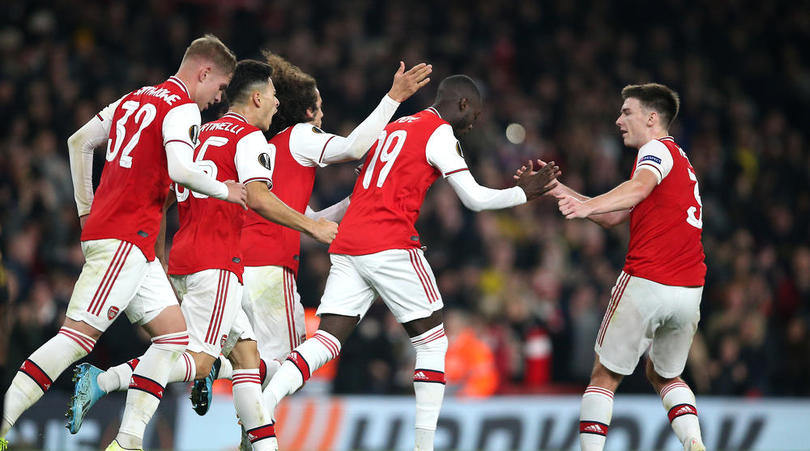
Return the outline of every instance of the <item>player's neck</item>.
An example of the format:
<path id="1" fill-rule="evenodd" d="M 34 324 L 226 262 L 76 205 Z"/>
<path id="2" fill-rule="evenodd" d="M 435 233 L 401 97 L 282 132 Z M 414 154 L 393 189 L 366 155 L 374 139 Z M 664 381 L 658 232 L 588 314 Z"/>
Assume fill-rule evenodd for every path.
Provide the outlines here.
<path id="1" fill-rule="evenodd" d="M 248 123 L 256 127 L 258 123 L 257 113 L 258 115 L 258 110 L 244 105 L 238 104 L 234 104 L 229 108 L 229 112 L 235 113 L 245 118 Z"/>
<path id="2" fill-rule="evenodd" d="M 668 130 L 658 129 L 654 129 L 649 132 L 642 141 L 639 145 L 638 149 L 645 144 L 650 142 L 656 140 L 669 136 Z"/>
<path id="3" fill-rule="evenodd" d="M 189 98 L 194 99 L 195 98 L 196 88 L 196 84 L 192 83 L 194 77 L 182 70 L 182 68 L 173 76 L 179 79 L 186 87 L 189 93 Z"/>

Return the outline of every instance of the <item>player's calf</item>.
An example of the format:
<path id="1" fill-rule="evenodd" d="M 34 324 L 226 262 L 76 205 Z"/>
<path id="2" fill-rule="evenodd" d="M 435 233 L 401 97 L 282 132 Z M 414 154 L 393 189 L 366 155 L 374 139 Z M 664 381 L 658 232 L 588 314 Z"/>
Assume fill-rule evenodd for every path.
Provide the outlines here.
<path id="1" fill-rule="evenodd" d="M 433 440 L 442 403 L 445 389 L 445 357 L 448 346 L 448 341 L 442 323 L 427 331 L 410 339 L 416 353 L 416 360 L 414 374 L 414 389 L 416 402 L 415 431 L 415 451 L 433 451 Z"/>
<path id="2" fill-rule="evenodd" d="M 185 350 L 189 341 L 188 333 L 185 331 L 153 337 L 152 344 L 141 359 L 133 373 L 127 396 L 126 406 L 117 438 L 118 443 L 125 448 L 141 448 L 144 430 L 147 424 L 153 415 L 163 395 L 164 390 L 171 368 L 175 362 Z"/>
<path id="3" fill-rule="evenodd" d="M 83 333 L 69 327 L 62 327 L 57 335 L 52 338 L 33 353 L 22 365 L 12 381 L 11 385 L 4 398 L 4 413 L 0 430 L 0 437 L 4 437 L 23 412 L 40 399 L 43 394 L 49 389 L 55 379 L 69 366 L 89 353 L 95 345 L 95 339 Z"/>

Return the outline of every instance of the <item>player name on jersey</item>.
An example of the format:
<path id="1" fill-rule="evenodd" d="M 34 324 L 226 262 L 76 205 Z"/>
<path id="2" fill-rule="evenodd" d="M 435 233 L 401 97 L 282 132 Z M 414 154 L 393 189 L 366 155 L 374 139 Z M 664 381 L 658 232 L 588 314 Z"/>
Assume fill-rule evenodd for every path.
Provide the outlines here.
<path id="1" fill-rule="evenodd" d="M 134 96 L 145 95 L 155 97 L 162 100 L 171 106 L 181 98 L 180 95 L 173 93 L 167 89 L 154 86 L 146 86 L 134 92 Z"/>
<path id="2" fill-rule="evenodd" d="M 237 123 L 221 122 L 210 122 L 205 124 L 201 127 L 201 131 L 212 131 L 214 130 L 228 132 L 235 134 L 239 134 L 245 130 L 245 126 Z"/>

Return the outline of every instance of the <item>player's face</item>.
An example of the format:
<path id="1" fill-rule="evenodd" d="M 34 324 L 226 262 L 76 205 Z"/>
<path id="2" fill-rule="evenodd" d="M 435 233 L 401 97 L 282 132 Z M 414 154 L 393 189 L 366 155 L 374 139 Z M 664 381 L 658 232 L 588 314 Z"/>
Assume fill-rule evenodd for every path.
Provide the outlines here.
<path id="1" fill-rule="evenodd" d="M 480 101 L 470 101 L 466 109 L 463 113 L 459 121 L 454 128 L 455 135 L 463 135 L 470 131 L 480 115 L 482 111 L 482 106 Z"/>
<path id="2" fill-rule="evenodd" d="M 321 129 L 322 125 L 323 116 L 322 105 L 322 99 L 319 91 L 317 88 L 315 89 L 316 97 L 315 109 L 313 113 L 313 117 L 312 124 Z"/>
<path id="3" fill-rule="evenodd" d="M 272 79 L 268 79 L 268 83 L 261 95 L 262 102 L 260 106 L 262 114 L 263 121 L 258 127 L 264 131 L 267 131 L 272 121 L 272 118 L 278 110 L 278 107 L 280 103 L 276 96 L 276 91 Z"/>
<path id="4" fill-rule="evenodd" d="M 623 103 L 620 114 L 616 121 L 618 127 L 624 143 L 627 147 L 639 148 L 648 141 L 648 122 L 650 118 L 649 112 L 643 107 L 638 99 L 634 98 L 628 98 Z"/>
<path id="5" fill-rule="evenodd" d="M 201 111 L 205 110 L 210 106 L 221 101 L 222 96 L 230 81 L 233 74 L 224 72 L 217 68 L 210 68 L 199 85 L 194 99 Z"/>

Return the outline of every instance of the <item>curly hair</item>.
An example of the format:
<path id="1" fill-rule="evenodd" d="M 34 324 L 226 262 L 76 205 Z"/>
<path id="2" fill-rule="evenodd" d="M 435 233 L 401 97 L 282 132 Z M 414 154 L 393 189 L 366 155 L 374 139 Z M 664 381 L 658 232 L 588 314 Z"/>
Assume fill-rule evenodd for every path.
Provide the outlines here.
<path id="1" fill-rule="evenodd" d="M 316 92 L 316 82 L 314 78 L 280 56 L 266 50 L 262 52 L 266 61 L 273 69 L 272 79 L 276 89 L 279 102 L 279 108 L 272 121 L 268 134 L 272 136 L 290 126 L 310 120 L 306 115 L 307 109 L 315 109 L 317 99 Z"/>

